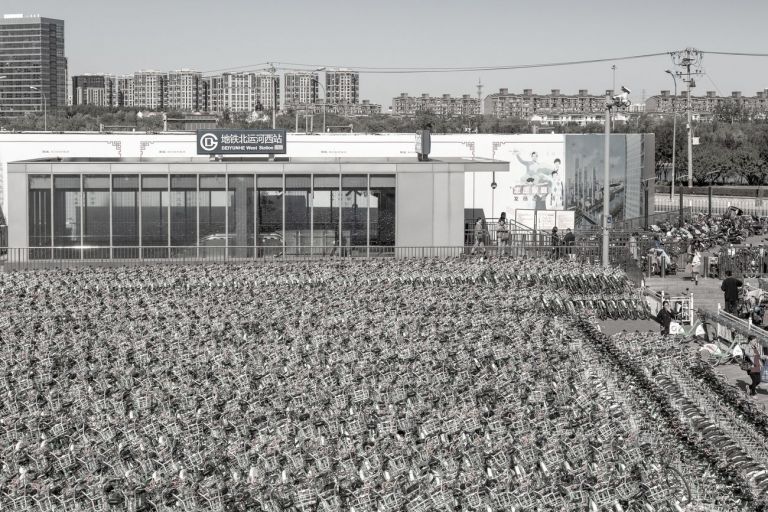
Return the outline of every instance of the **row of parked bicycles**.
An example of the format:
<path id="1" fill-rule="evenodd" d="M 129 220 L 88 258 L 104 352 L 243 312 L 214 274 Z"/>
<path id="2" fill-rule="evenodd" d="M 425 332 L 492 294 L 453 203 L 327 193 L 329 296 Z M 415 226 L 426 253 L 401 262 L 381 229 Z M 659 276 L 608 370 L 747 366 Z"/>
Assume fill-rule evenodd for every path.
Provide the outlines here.
<path id="1" fill-rule="evenodd" d="M 0 510 L 258 511 L 435 511 L 586 510 L 595 511 L 764 510 L 767 453 L 765 416 L 719 381 L 709 368 L 670 339 L 651 334 L 624 333 L 608 338 L 596 329 L 597 317 L 644 318 L 647 314 L 623 272 L 568 261 L 429 259 L 265 263 L 36 271 L 0 274 L 0 397 Z"/>

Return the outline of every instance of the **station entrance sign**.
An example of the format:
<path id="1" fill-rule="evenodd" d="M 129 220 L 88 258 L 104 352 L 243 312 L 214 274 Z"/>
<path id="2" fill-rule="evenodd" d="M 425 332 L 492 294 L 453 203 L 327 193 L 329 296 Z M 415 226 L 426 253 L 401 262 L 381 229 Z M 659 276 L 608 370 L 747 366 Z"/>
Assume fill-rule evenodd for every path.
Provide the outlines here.
<path id="1" fill-rule="evenodd" d="M 286 154 L 286 130 L 245 130 L 211 129 L 209 130 L 197 130 L 196 134 L 197 150 L 197 155 L 225 155 L 274 154 Z"/>

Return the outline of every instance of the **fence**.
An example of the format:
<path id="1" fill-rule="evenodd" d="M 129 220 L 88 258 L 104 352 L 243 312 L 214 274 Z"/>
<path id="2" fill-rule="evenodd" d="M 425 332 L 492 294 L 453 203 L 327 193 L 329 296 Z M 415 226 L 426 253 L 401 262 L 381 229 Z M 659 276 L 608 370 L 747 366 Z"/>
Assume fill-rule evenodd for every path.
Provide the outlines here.
<path id="1" fill-rule="evenodd" d="M 364 246 L 350 247 L 327 246 L 247 247 L 180 247 L 176 246 L 144 247 L 83 247 L 9 248 L 4 260 L 3 270 L 41 269 L 86 266 L 125 266 L 155 264 L 233 263 L 246 261 L 303 260 L 330 259 L 336 260 L 362 258 L 453 258 L 470 256 L 542 258 L 553 259 L 565 258 L 586 263 L 600 264 L 602 252 L 601 241 L 589 240 L 570 246 L 534 242 L 505 246 L 494 245 L 425 247 Z M 625 245 L 620 243 L 611 245 L 610 254 L 611 264 L 631 270 L 632 265 Z"/>
<path id="2" fill-rule="evenodd" d="M 701 310 L 697 312 L 699 320 L 703 323 L 709 323 L 712 327 L 710 338 L 716 336 L 716 340 L 710 339 L 710 341 L 719 341 L 727 343 L 731 343 L 737 341 L 745 342 L 749 336 L 755 336 L 763 347 L 768 347 L 768 332 L 762 328 L 754 325 L 750 319 L 741 319 L 719 308 L 716 312 L 710 312 Z"/>
<path id="3" fill-rule="evenodd" d="M 677 321 L 682 324 L 689 325 L 693 325 L 696 315 L 696 311 L 694 307 L 694 297 L 693 292 L 689 295 L 674 296 L 665 294 L 665 291 L 655 291 L 644 287 L 643 292 L 652 315 L 657 315 L 662 308 L 664 301 L 669 301 L 672 311 L 677 312 Z"/>
<path id="4" fill-rule="evenodd" d="M 763 198 L 752 196 L 713 196 L 693 194 L 683 194 L 682 204 L 693 214 L 723 215 L 731 206 L 739 208 L 746 214 L 758 217 L 768 217 L 768 198 Z M 655 212 L 667 212 L 680 209 L 680 195 L 671 198 L 667 195 L 656 193 L 655 198 Z"/>

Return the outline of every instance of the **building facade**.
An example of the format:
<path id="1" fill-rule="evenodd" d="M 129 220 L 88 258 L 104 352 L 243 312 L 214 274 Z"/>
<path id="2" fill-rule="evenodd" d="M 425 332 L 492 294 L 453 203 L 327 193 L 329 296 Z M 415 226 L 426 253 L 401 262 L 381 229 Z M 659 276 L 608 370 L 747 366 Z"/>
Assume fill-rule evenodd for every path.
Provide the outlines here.
<path id="1" fill-rule="evenodd" d="M 359 79 L 359 73 L 354 71 L 344 70 L 325 70 L 325 100 L 327 104 L 333 104 L 337 103 L 348 104 L 354 104 L 360 102 Z"/>
<path id="2" fill-rule="evenodd" d="M 286 72 L 283 77 L 284 79 L 284 104 L 286 108 L 306 108 L 317 103 L 319 99 L 318 91 L 319 89 L 319 76 L 317 72 Z"/>
<path id="3" fill-rule="evenodd" d="M 159 71 L 149 70 L 144 70 L 134 73 L 133 80 L 133 106 L 155 110 L 164 108 L 164 94 L 167 78 L 167 74 Z"/>
<path id="4" fill-rule="evenodd" d="M 324 107 L 327 113 L 331 113 L 337 115 L 347 117 L 364 117 L 374 115 L 381 114 L 382 110 L 382 106 L 378 104 L 374 104 L 367 100 L 363 100 L 359 103 L 353 104 L 336 104 L 320 105 L 319 108 L 314 110 L 321 114 Z"/>
<path id="5" fill-rule="evenodd" d="M 64 21 L 36 16 L 15 15 L 4 15 L 0 22 L 0 75 L 5 77 L 0 82 L 0 116 L 18 116 L 27 113 L 59 108 L 67 105 L 67 67 L 65 51 Z"/>
<path id="6" fill-rule="evenodd" d="M 741 91 L 733 91 L 730 96 L 719 96 L 716 91 L 706 91 L 704 96 L 691 95 L 690 101 L 693 120 L 711 120 L 719 108 L 730 107 L 737 107 L 743 116 L 752 119 L 765 119 L 768 115 L 768 88 L 758 92 L 753 96 L 744 96 Z M 652 114 L 669 114 L 675 112 L 682 113 L 686 112 L 688 102 L 687 91 L 681 91 L 677 97 L 668 90 L 662 90 L 659 95 L 652 96 L 645 101 L 645 112 Z"/>
<path id="7" fill-rule="evenodd" d="M 399 97 L 393 98 L 392 107 L 392 114 L 395 115 L 414 117 L 418 112 L 428 112 L 439 115 L 453 117 L 479 115 L 481 103 L 479 99 L 473 98 L 468 94 L 465 94 L 460 97 L 452 97 L 449 93 L 436 97 L 423 94 L 419 97 L 409 96 L 408 93 L 401 93 Z"/>
<path id="8" fill-rule="evenodd" d="M 549 95 L 536 94 L 530 89 L 525 89 L 522 94 L 510 93 L 507 88 L 501 88 L 498 93 L 491 94 L 485 98 L 484 113 L 497 118 L 511 118 L 530 119 L 534 116 L 545 116 L 549 119 L 562 119 L 561 123 L 576 122 L 592 122 L 588 119 L 604 119 L 606 96 L 615 94 L 608 89 L 603 95 L 590 95 L 586 89 L 579 90 L 577 95 L 565 95 L 558 89 L 553 89 Z M 630 107 L 623 107 L 614 111 L 621 113 L 626 113 L 630 111 Z"/>
<path id="9" fill-rule="evenodd" d="M 214 113 L 233 112 L 244 112 L 251 113 L 262 110 L 272 110 L 276 105 L 279 110 L 280 100 L 280 77 L 267 73 L 226 73 L 219 75 L 211 76 L 204 79 L 207 89 L 207 110 Z"/>
<path id="10" fill-rule="evenodd" d="M 201 73 L 196 71 L 185 69 L 168 72 L 166 80 L 164 104 L 165 110 L 188 112 L 204 110 L 205 106 L 205 99 L 203 82 Z"/>
<path id="11" fill-rule="evenodd" d="M 421 162 L 408 158 L 332 158 L 292 159 L 282 162 L 232 160 L 212 161 L 207 158 L 159 159 L 150 162 L 139 159 L 104 160 L 71 158 L 9 163 L 9 187 L 15 197 L 9 205 L 9 247 L 30 247 L 25 259 L 154 259 L 186 257 L 209 258 L 248 258 L 278 255 L 365 255 L 380 248 L 424 246 L 458 247 L 464 244 L 464 197 L 465 173 L 502 173 L 508 163 L 477 159 L 452 158 Z"/>
<path id="12" fill-rule="evenodd" d="M 123 75 L 115 77 L 113 84 L 114 88 L 112 96 L 114 106 L 131 107 L 134 105 L 134 98 L 133 75 Z"/>
<path id="13" fill-rule="evenodd" d="M 114 103 L 113 95 L 115 90 L 114 80 L 111 76 L 86 74 L 72 77 L 72 105 L 92 105 L 102 107 L 112 106 Z"/>

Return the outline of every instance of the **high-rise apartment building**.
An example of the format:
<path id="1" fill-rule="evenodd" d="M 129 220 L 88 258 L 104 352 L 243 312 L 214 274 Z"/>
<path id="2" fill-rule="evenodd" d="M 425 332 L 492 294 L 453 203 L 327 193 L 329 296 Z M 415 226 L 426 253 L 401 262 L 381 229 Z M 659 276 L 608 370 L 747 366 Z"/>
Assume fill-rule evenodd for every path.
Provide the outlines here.
<path id="1" fill-rule="evenodd" d="M 327 104 L 335 104 L 339 103 L 346 104 L 355 104 L 359 102 L 359 72 L 340 69 L 338 70 L 327 70 L 325 73 L 325 80 L 326 88 L 325 92 Z"/>
<path id="2" fill-rule="evenodd" d="M 114 81 L 111 76 L 96 74 L 85 74 L 72 77 L 72 105 L 92 105 L 104 107 L 113 106 Z"/>
<path id="3" fill-rule="evenodd" d="M 150 109 L 160 109 L 164 108 L 164 88 L 167 75 L 163 72 L 151 70 L 143 70 L 134 73 L 133 80 L 133 106 Z"/>
<path id="4" fill-rule="evenodd" d="M 28 112 L 41 111 L 47 106 L 48 110 L 66 106 L 67 102 L 67 69 L 65 51 L 64 21 L 55 19 L 41 17 L 37 15 L 6 14 L 0 21 L 0 75 L 5 77 L 0 82 L 0 116 L 11 116 L 22 115 Z"/>
<path id="5" fill-rule="evenodd" d="M 317 72 L 286 72 L 284 75 L 284 105 L 289 108 L 306 107 L 314 104 L 318 102 L 319 76 Z"/>
<path id="6" fill-rule="evenodd" d="M 134 104 L 133 95 L 134 97 L 133 79 L 133 75 L 121 75 L 123 76 L 118 76 L 114 79 L 113 84 L 114 88 L 112 97 L 114 106 L 119 106 L 132 107 Z"/>
<path id="7" fill-rule="evenodd" d="M 279 110 L 280 98 L 280 77 L 267 73 L 225 73 L 221 75 L 212 76 L 205 79 L 208 89 L 208 111 L 219 113 L 226 111 L 235 112 L 253 112 L 259 110 L 272 110 L 276 104 Z"/>
<path id="8" fill-rule="evenodd" d="M 185 69 L 168 72 L 166 81 L 164 107 L 168 110 L 175 111 L 190 112 L 204 110 L 204 90 L 202 76 L 200 72 Z"/>

